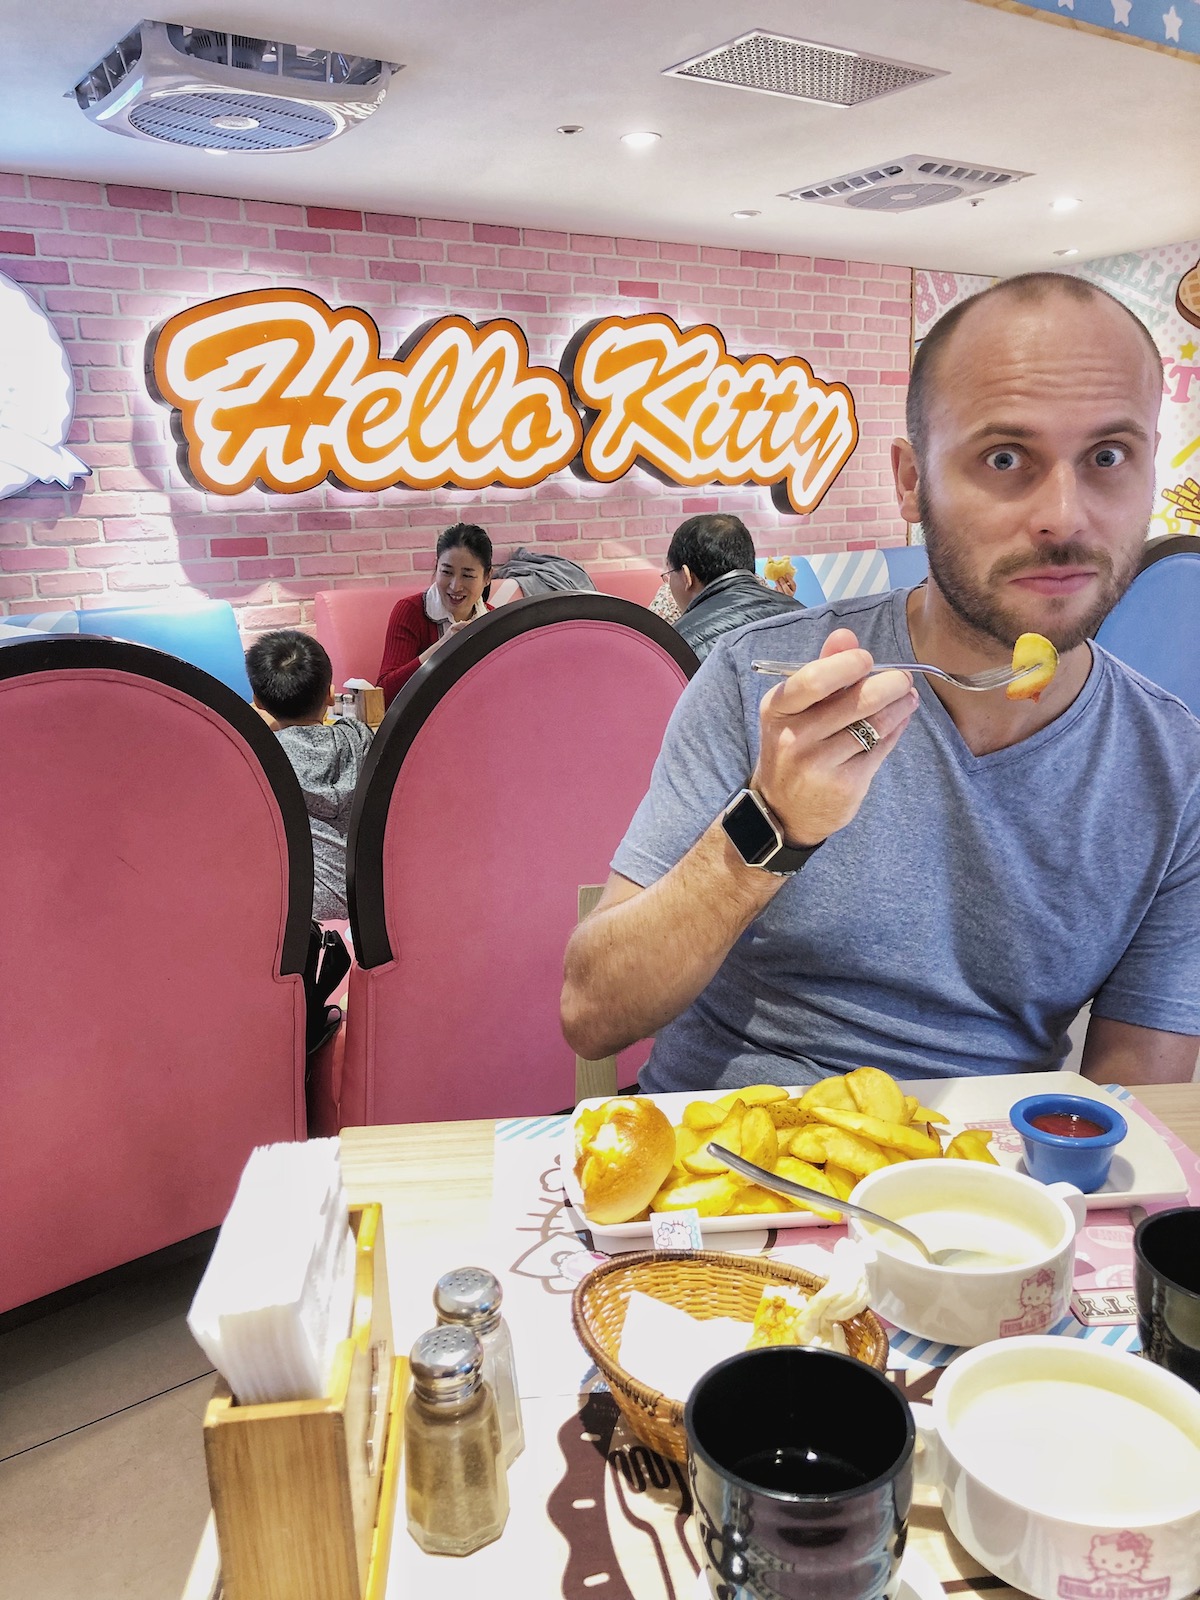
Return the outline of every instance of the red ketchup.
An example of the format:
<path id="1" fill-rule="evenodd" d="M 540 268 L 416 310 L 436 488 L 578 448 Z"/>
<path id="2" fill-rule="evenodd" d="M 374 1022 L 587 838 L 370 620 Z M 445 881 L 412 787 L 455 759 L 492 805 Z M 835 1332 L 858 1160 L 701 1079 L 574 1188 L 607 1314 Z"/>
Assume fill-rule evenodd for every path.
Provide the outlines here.
<path id="1" fill-rule="evenodd" d="M 1106 1131 L 1103 1126 L 1087 1118 L 1071 1112 L 1047 1112 L 1028 1118 L 1030 1125 L 1048 1134 L 1065 1137 L 1078 1138 L 1089 1138 L 1101 1135 Z"/>

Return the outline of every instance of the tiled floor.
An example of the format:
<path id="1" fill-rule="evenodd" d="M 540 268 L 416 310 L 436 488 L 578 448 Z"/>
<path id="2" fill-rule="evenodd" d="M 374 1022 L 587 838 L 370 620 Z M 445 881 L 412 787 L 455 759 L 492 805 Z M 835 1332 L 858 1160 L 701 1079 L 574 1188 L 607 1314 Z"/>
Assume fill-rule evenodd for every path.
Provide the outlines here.
<path id="1" fill-rule="evenodd" d="M 0 1332 L 0 1596 L 5 1600 L 172 1600 L 181 1593 L 209 1508 L 200 1422 L 213 1385 L 211 1369 L 187 1331 L 184 1318 L 204 1265 L 203 1256 L 153 1270 L 25 1325 Z"/>

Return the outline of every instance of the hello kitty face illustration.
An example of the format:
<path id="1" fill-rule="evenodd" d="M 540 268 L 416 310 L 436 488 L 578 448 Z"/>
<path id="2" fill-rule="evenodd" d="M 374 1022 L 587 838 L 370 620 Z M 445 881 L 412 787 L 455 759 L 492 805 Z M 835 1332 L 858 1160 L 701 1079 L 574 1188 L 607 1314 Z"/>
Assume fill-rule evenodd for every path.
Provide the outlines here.
<path id="1" fill-rule="evenodd" d="M 1054 1288 L 1054 1275 L 1047 1269 L 1043 1268 L 1033 1275 L 1023 1280 L 1019 1291 L 1022 1308 L 1028 1312 L 1044 1312 L 1052 1300 Z"/>
<path id="2" fill-rule="evenodd" d="M 1141 1576 L 1150 1558 L 1153 1543 L 1146 1535 L 1127 1530 L 1115 1533 L 1093 1536 L 1087 1559 L 1096 1577 L 1128 1578 L 1132 1576 Z"/>

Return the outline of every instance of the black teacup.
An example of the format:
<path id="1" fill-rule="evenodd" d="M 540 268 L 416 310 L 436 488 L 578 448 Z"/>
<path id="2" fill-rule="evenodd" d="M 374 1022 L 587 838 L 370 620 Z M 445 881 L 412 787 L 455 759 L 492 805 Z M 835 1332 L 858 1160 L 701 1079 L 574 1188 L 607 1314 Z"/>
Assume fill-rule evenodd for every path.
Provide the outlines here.
<path id="1" fill-rule="evenodd" d="M 1150 1215 L 1139 1224 L 1134 1234 L 1135 1282 L 1139 1334 L 1145 1356 L 1200 1389 L 1200 1207 L 1183 1207 Z"/>
<path id="2" fill-rule="evenodd" d="M 896 1593 L 911 1501 L 915 1428 L 907 1400 L 880 1372 L 849 1356 L 797 1346 L 777 1346 L 741 1353 L 710 1369 L 692 1391 L 685 1412 L 690 1478 L 710 1591 L 716 1600 L 888 1600 Z"/>

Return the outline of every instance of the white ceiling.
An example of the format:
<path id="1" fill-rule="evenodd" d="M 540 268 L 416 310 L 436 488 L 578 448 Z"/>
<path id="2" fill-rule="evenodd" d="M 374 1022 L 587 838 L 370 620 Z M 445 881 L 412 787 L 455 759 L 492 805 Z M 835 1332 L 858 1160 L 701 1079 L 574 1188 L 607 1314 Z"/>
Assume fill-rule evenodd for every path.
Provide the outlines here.
<path id="1" fill-rule="evenodd" d="M 92 126 L 65 92 L 139 19 L 139 10 L 108 0 L 0 0 L 0 169 L 212 193 L 685 242 L 697 242 L 989 273 L 1066 265 L 1054 250 L 1075 246 L 1081 260 L 1200 236 L 1200 66 L 1171 56 L 964 0 L 605 0 L 410 0 L 361 0 L 344 14 L 320 0 L 199 0 L 150 15 L 404 62 L 382 106 L 368 121 L 324 147 L 300 153 L 219 156 L 124 138 Z M 662 69 L 756 27 L 939 69 L 948 75 L 856 109 L 828 108 L 661 75 Z M 779 192 L 913 152 L 1029 171 L 1035 175 L 973 207 L 964 199 L 904 215 L 870 214 L 781 199 Z M 654 149 L 636 154 L 619 142 L 620 134 L 645 127 L 662 133 Z M 1071 194 L 1084 203 L 1066 215 L 1051 212 L 1050 201 Z M 573 138 L 555 132 L 561 122 L 584 125 Z M 731 220 L 741 207 L 762 212 L 752 221 Z"/>

